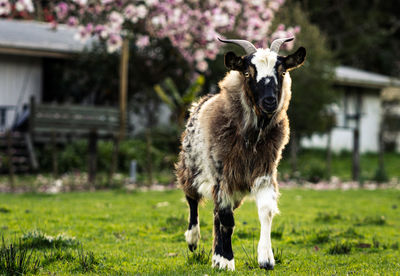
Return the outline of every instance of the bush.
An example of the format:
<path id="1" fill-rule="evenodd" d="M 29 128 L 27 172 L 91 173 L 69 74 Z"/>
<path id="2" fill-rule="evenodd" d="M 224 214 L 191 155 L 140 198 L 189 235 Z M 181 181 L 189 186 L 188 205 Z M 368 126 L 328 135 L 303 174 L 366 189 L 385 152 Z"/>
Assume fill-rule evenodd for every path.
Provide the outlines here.
<path id="1" fill-rule="evenodd" d="M 376 171 L 374 177 L 373 175 L 373 180 L 379 183 L 387 182 L 388 181 L 388 177 L 385 170 L 384 169 L 379 167 Z"/>
<path id="2" fill-rule="evenodd" d="M 146 138 L 145 133 L 138 134 L 135 138 L 122 141 L 119 146 L 118 159 L 118 167 L 121 172 L 128 173 L 131 161 L 136 159 L 138 166 L 138 173 L 145 172 L 150 161 L 153 169 L 158 172 L 166 170 L 173 171 L 173 165 L 176 161 L 179 148 L 179 140 L 180 130 L 175 126 L 168 126 L 170 127 L 156 128 L 152 129 L 151 134 L 152 144 L 150 148 L 150 159 L 148 158 Z M 87 159 L 88 154 L 87 139 L 81 139 L 68 144 L 62 148 L 58 147 L 57 153 L 58 159 L 58 173 L 64 173 L 76 170 L 81 171 L 87 171 L 88 162 Z M 113 142 L 101 140 L 98 143 L 98 149 L 97 153 L 98 161 L 97 165 L 99 172 L 109 172 L 113 149 Z M 37 155 L 40 164 L 41 172 L 52 172 L 52 147 L 47 145 L 38 149 Z"/>
<path id="3" fill-rule="evenodd" d="M 311 160 L 304 168 L 304 178 L 308 181 L 314 183 L 316 183 L 323 179 L 327 178 L 326 175 L 326 168 L 323 162 L 319 162 L 315 160 Z"/>

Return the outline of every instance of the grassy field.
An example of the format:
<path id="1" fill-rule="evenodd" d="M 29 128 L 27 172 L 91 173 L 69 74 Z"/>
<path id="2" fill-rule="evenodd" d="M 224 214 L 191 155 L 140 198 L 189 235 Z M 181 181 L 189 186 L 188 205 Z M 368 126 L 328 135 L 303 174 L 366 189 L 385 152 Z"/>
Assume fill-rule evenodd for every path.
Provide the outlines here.
<path id="1" fill-rule="evenodd" d="M 73 193 L 54 195 L 28 194 L 18 195 L 0 194 L 0 236 L 4 237 L 3 251 L 12 242 L 33 250 L 31 259 L 38 258 L 37 270 L 28 267 L 27 271 L 43 274 L 132 274 L 162 275 L 191 274 L 198 275 L 231 273 L 211 269 L 211 255 L 208 260 L 212 242 L 212 205 L 209 201 L 199 210 L 202 233 L 200 248 L 203 254 L 194 255 L 187 250 L 183 234 L 187 226 L 187 207 L 181 191 L 158 192 L 136 192 L 128 194 L 121 191 L 109 191 L 90 193 Z M 400 190 L 383 190 L 317 191 L 294 189 L 281 191 L 280 214 L 273 221 L 273 246 L 276 253 L 277 264 L 272 274 L 375 274 L 398 273 L 400 269 L 400 252 L 399 248 L 400 234 Z M 247 199 L 241 208 L 235 212 L 236 225 L 233 241 L 237 274 L 265 274 L 265 271 L 253 267 L 258 237 L 259 223 L 254 201 Z"/>

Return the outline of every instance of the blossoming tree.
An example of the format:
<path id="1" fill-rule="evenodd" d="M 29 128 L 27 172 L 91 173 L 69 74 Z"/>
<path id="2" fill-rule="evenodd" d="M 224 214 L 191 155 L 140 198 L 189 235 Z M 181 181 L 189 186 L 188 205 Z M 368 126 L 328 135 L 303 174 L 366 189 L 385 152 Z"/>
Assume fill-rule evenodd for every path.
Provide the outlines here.
<path id="1" fill-rule="evenodd" d="M 283 5 L 284 0 L 255 0 L 251 1 L 235 0 L 93 0 L 56 0 L 52 1 L 32 0 L 0 0 L 0 17 L 24 18 L 50 21 L 55 29 L 61 23 L 76 27 L 78 31 L 75 38 L 84 41 L 90 37 L 94 36 L 106 42 L 108 52 L 112 53 L 122 48 L 120 68 L 120 87 L 121 133 L 122 137 L 125 127 L 128 65 L 129 41 L 134 42 L 138 49 L 143 49 L 150 46 L 151 39 L 168 39 L 174 48 L 176 48 L 192 70 L 202 73 L 208 70 L 207 60 L 215 59 L 221 46 L 216 38 L 225 36 L 242 38 L 251 41 L 258 47 L 267 47 L 267 43 L 276 38 L 292 36 L 298 32 L 300 28 L 287 28 L 283 25 L 279 25 L 277 29 L 271 31 L 271 25 L 275 12 Z M 293 43 L 287 43 L 284 47 L 291 48 Z"/>
<path id="2" fill-rule="evenodd" d="M 230 0 L 206 0 L 202 1 L 192 0 L 88 0 L 51 1 L 42 8 L 42 1 L 22 0 L 0 0 L 0 17 L 8 16 L 16 13 L 33 13 L 36 6 L 40 5 L 40 9 L 44 9 L 46 13 L 45 20 L 53 22 L 55 28 L 58 23 L 64 23 L 78 28 L 77 39 L 85 40 L 94 35 L 107 43 L 107 51 L 112 52 L 119 50 L 122 46 L 124 37 L 131 37 L 138 48 L 144 48 L 148 46 L 151 38 L 168 38 L 172 45 L 177 48 L 186 61 L 200 72 L 206 71 L 208 66 L 205 59 L 214 59 L 218 53 L 221 45 L 216 40 L 216 36 L 234 36 L 254 42 L 257 47 L 266 47 L 268 42 L 276 38 L 293 35 L 299 32 L 298 28 L 286 28 L 282 24 L 275 30 L 271 30 L 271 24 L 275 13 L 285 0 L 256 0 L 252 1 Z M 285 46 L 289 48 L 293 46 L 289 43 Z"/>

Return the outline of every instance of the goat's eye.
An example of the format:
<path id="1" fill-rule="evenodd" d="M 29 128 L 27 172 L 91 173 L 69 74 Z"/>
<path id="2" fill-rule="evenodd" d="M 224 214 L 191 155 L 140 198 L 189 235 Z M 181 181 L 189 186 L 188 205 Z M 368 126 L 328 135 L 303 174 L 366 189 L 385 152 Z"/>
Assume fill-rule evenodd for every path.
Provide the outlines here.
<path id="1" fill-rule="evenodd" d="M 247 70 L 244 74 L 246 78 L 247 76 L 247 78 L 250 77 L 250 74 Z"/>

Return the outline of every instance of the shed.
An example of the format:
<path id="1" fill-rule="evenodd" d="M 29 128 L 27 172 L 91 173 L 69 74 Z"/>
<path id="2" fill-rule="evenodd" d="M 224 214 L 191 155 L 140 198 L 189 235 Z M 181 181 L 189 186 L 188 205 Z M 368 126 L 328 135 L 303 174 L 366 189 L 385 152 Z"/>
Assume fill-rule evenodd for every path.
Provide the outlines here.
<path id="1" fill-rule="evenodd" d="M 35 96 L 38 102 L 41 102 L 43 91 L 43 83 L 44 61 L 51 59 L 64 59 L 72 57 L 86 48 L 90 48 L 93 41 L 89 40 L 83 42 L 73 39 L 77 29 L 63 25 L 58 26 L 57 31 L 53 30 L 49 23 L 0 19 L 0 127 L 0 131 L 12 125 L 16 120 L 17 114 L 21 112 L 24 107 L 28 105 L 31 96 Z"/>
<path id="2" fill-rule="evenodd" d="M 400 79 L 387 76 L 366 71 L 346 66 L 339 66 L 335 68 L 335 86 L 336 90 L 339 94 L 339 100 L 333 108 L 336 115 L 336 126 L 331 133 L 331 149 L 337 152 L 343 150 L 353 150 L 354 146 L 354 130 L 358 129 L 360 152 L 377 152 L 379 149 L 379 135 L 381 128 L 381 123 L 384 117 L 383 100 L 384 91 L 391 91 L 390 95 L 400 95 Z M 302 140 L 302 146 L 309 148 L 326 148 L 328 141 L 328 134 L 316 135 Z M 400 141 L 397 141 L 396 147 L 398 152 L 400 149 Z"/>

